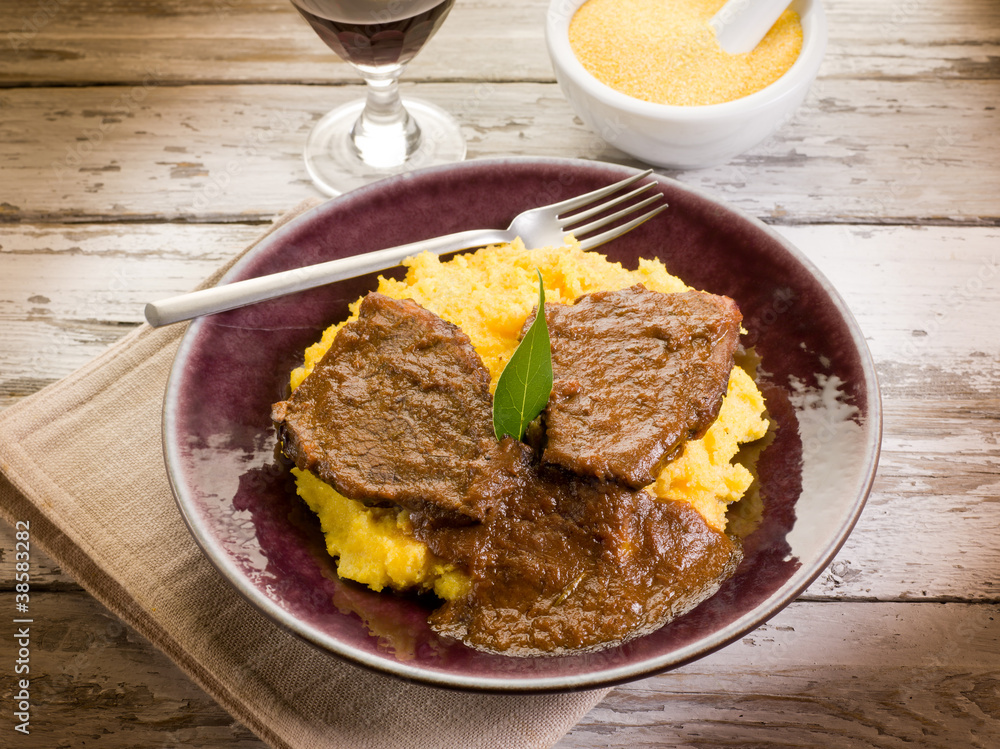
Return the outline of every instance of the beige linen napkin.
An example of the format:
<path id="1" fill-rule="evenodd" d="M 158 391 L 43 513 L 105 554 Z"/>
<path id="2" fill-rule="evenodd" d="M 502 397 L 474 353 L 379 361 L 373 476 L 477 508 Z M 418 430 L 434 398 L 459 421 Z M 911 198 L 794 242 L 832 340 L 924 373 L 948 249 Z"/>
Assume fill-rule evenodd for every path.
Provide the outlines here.
<path id="1" fill-rule="evenodd" d="M 603 697 L 607 690 L 561 695 L 475 695 L 412 684 L 364 670 L 323 653 L 270 622 L 229 585 L 202 554 L 183 523 L 168 485 L 161 449 L 161 410 L 166 380 L 184 325 L 157 329 L 142 325 L 81 370 L 0 412 L 0 512 L 10 522 L 30 520 L 32 539 L 98 600 L 161 649 L 227 710 L 273 747 L 287 747 L 496 749 L 551 746 Z M 284 215 L 269 231 L 318 202 L 313 200 Z"/>

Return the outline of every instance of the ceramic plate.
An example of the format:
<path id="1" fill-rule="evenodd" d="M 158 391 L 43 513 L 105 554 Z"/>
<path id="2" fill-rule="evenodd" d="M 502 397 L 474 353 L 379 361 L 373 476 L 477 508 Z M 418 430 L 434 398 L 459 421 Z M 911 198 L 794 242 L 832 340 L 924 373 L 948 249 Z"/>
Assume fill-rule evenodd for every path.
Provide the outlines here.
<path id="1" fill-rule="evenodd" d="M 430 684 L 489 691 L 545 691 L 590 688 L 639 678 L 692 661 L 742 636 L 774 615 L 823 571 L 846 538 L 861 511 L 875 473 L 881 433 L 880 401 L 874 368 L 861 332 L 838 294 L 801 253 L 765 225 L 671 179 L 655 177 L 671 208 L 601 251 L 630 268 L 642 257 L 656 257 L 693 287 L 735 298 L 744 315 L 745 341 L 760 357 L 759 381 L 773 422 L 771 442 L 756 460 L 757 485 L 732 525 L 744 534 L 745 560 L 714 597 L 655 633 L 599 653 L 560 657 L 513 658 L 484 654 L 439 637 L 427 627 L 428 602 L 412 597 L 376 593 L 337 578 L 314 517 L 297 497 L 287 469 L 275 459 L 270 404 L 285 397 L 289 372 L 324 328 L 348 315 L 348 304 L 376 286 L 375 274 L 195 321 L 184 335 L 168 384 L 164 415 L 164 445 L 169 474 L 180 510 L 203 551 L 234 586 L 264 613 L 320 648 L 369 668 Z M 579 194 L 635 173 L 631 169 L 593 162 L 537 159 L 469 161 L 389 179 L 322 204 L 270 236 L 229 271 L 222 283 L 463 230 L 486 227 L 503 228 L 519 211 Z"/>

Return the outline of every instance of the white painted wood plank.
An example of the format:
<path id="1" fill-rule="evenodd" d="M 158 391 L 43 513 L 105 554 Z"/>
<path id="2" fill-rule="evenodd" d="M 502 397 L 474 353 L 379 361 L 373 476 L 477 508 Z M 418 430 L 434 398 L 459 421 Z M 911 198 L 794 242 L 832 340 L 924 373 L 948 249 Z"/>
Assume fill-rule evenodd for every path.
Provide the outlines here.
<path id="1" fill-rule="evenodd" d="M 127 226 L 8 226 L 0 231 L 0 401 L 0 408 L 77 370 L 143 320 L 143 306 L 149 301 L 189 291 L 252 241 L 265 229 L 255 225 L 149 225 Z"/>
<path id="2" fill-rule="evenodd" d="M 53 749 L 98 746 L 117 749 L 144 747 L 215 749 L 263 749 L 267 746 L 220 707 L 158 650 L 84 592 L 41 593 L 31 595 L 30 680 L 31 724 L 27 739 L 13 732 L 13 717 L 5 723 L 4 746 Z M 8 635 L 0 645 L 0 657 L 11 665 L 15 658 L 13 639 Z"/>
<path id="3" fill-rule="evenodd" d="M 165 86 L 150 82 L 149 86 L 8 90 L 0 101 L 0 182 L 19 187 L 0 198 L 0 220 L 16 221 L 161 220 L 229 221 L 271 218 L 303 198 L 318 195 L 305 171 L 300 152 L 310 127 L 325 111 L 360 94 L 358 87 L 270 86 Z M 996 81 L 921 82 L 825 80 L 794 119 L 768 141 L 728 165 L 673 174 L 683 181 L 710 191 L 750 213 L 780 224 L 811 222 L 927 222 L 996 223 L 1000 218 L 1000 121 L 989 105 L 999 89 Z M 470 158 L 518 155 L 558 156 L 637 164 L 579 124 L 556 84 L 434 84 L 404 86 L 405 91 L 439 103 L 458 117 L 468 140 Z M 884 137 L 890 116 L 893 138 Z"/>
<path id="4" fill-rule="evenodd" d="M 919 391 L 922 396 L 996 394 L 997 381 L 990 377 L 1000 339 L 994 327 L 972 322 L 989 320 L 1000 307 L 1000 227 L 984 227 L 968 230 L 942 227 L 776 226 L 825 276 L 844 299 L 866 334 L 867 342 L 884 375 L 884 384 L 894 396 L 914 393 L 914 374 L 948 365 L 957 376 L 949 379 L 947 391 Z M 983 370 L 985 377 L 977 377 L 972 370 Z"/>
<path id="5" fill-rule="evenodd" d="M 142 305 L 153 298 L 187 291 L 249 245 L 267 228 L 259 225 L 192 225 L 142 224 L 129 227 L 98 225 L 13 225 L 0 230 L 0 263 L 4 274 L 0 286 L 0 316 L 11 320 L 64 320 L 135 324 L 142 321 Z"/>
<path id="6" fill-rule="evenodd" d="M 1000 608 L 986 604 L 895 604 L 795 603 L 739 642 L 679 670 L 618 687 L 557 744 L 557 748 L 733 746 L 748 749 L 779 746 L 894 749 L 905 746 L 992 749 L 1000 739 Z M 78 746 L 84 737 L 92 737 L 107 749 L 159 745 L 247 749 L 264 746 L 198 689 L 165 656 L 83 593 L 62 592 L 33 596 L 32 663 L 34 713 L 32 736 L 39 746 Z M 11 644 L 0 643 L 0 657 L 7 657 Z"/>
<path id="7" fill-rule="evenodd" d="M 983 600 L 1000 599 L 1000 574 L 996 574 L 997 544 L 980 529 L 1000 526 L 1000 449 L 996 440 L 1000 405 L 1000 333 L 995 326 L 973 322 L 992 320 L 1000 305 L 1000 229 L 959 230 L 924 227 L 825 227 L 778 227 L 780 231 L 807 255 L 839 290 L 860 324 L 876 362 L 885 406 L 883 451 L 876 485 L 861 520 L 831 569 L 808 589 L 806 597 L 884 598 L 888 588 L 901 598 L 948 598 L 944 590 L 963 591 L 960 596 Z"/>
<path id="8" fill-rule="evenodd" d="M 777 746 L 893 749 L 911 746 L 942 748 L 992 749 L 1000 740 L 1000 611 L 996 605 L 967 606 L 943 604 L 806 604 L 796 603 L 741 641 L 682 669 L 618 688 L 557 745 L 557 749 L 636 747 L 737 747 L 751 749 Z"/>
<path id="9" fill-rule="evenodd" d="M 145 5 L 118 0 L 98 4 L 84 0 L 52 0 L 59 12 L 40 15 L 36 30 L 34 9 L 11 0 L 0 1 L 0 37 L 6 41 L 0 52 L 0 82 L 12 85 L 76 84 L 141 81 L 151 73 L 164 82 L 255 82 L 334 83 L 359 81 L 358 74 L 327 47 L 286 0 L 219 0 L 198 4 L 172 0 Z M 432 38 L 404 74 L 407 80 L 554 80 L 543 39 L 547 1 L 459 0 L 440 31 Z"/>
<path id="10" fill-rule="evenodd" d="M 0 84 L 19 85 L 79 84 L 140 81 L 152 71 L 164 81 L 344 82 L 354 80 L 355 74 L 324 46 L 286 0 L 216 0 L 198 4 L 169 0 L 150 4 L 111 0 L 62 0 L 33 4 L 4 0 L 0 4 Z M 826 4 L 831 36 L 823 76 L 859 78 L 998 78 L 996 32 L 1000 25 L 1000 8 L 992 1 L 874 3 L 857 0 L 842 0 Z M 459 0 L 441 30 L 405 73 L 409 80 L 523 80 L 550 81 L 554 78 L 544 44 L 544 19 L 549 0 Z"/>
<path id="11" fill-rule="evenodd" d="M 927 372 L 939 371 L 937 390 L 918 389 L 922 396 L 971 398 L 996 395 L 996 333 L 994 327 L 968 324 L 970 320 L 986 320 L 1000 306 L 1000 228 L 898 227 L 828 226 L 778 227 L 810 259 L 841 293 L 861 325 L 881 371 L 886 395 L 910 395 Z M 265 227 L 242 225 L 24 225 L 0 225 L 0 319 L 4 322 L 0 359 L 5 372 L 18 373 L 21 361 L 32 358 L 25 345 L 6 343 L 20 326 L 49 321 L 61 327 L 76 321 L 96 324 L 133 324 L 142 321 L 141 307 L 147 300 L 191 289 L 227 259 L 251 242 Z M 39 338 L 34 345 L 59 345 Z"/>

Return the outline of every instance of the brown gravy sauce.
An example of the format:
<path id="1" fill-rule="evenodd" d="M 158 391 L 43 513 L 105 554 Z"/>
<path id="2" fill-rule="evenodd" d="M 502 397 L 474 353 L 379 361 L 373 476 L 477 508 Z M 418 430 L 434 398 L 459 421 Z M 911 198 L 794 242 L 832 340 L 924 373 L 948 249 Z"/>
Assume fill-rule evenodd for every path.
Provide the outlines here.
<path id="1" fill-rule="evenodd" d="M 414 516 L 415 534 L 440 556 L 461 566 L 473 579 L 469 594 L 444 604 L 429 617 L 433 628 L 476 648 L 516 656 L 578 652 L 603 649 L 656 630 L 714 593 L 741 560 L 740 546 L 724 534 L 712 529 L 688 503 L 657 501 L 644 492 L 581 477 L 553 468 L 536 468 L 529 447 L 507 437 L 490 461 L 491 471 L 472 489 L 504 500 L 486 520 L 474 525 L 443 527 Z"/>
<path id="2" fill-rule="evenodd" d="M 359 319 L 340 330 L 329 352 L 288 400 L 274 405 L 273 415 L 285 452 L 303 469 L 312 470 L 347 496 L 373 504 L 405 506 L 418 539 L 471 576 L 471 591 L 432 612 L 431 627 L 474 648 L 516 656 L 599 650 L 654 631 L 714 593 L 741 560 L 740 544 L 714 529 L 687 503 L 656 500 L 635 485 L 668 453 L 714 418 L 730 371 L 740 317 L 729 304 L 698 296 L 670 295 L 668 320 L 661 309 L 641 330 L 633 347 L 618 375 L 602 369 L 591 350 L 599 347 L 605 307 L 619 316 L 631 314 L 630 300 L 647 309 L 663 305 L 641 286 L 585 300 L 578 309 L 585 319 L 554 324 L 556 349 L 559 328 L 579 342 L 582 327 L 591 331 L 577 348 L 588 352 L 587 374 L 571 389 L 572 356 L 557 355 L 563 391 L 560 407 L 574 409 L 563 428 L 565 464 L 545 460 L 531 447 L 508 437 L 498 443 L 492 434 L 488 372 L 463 332 L 412 302 L 371 294 L 362 303 Z M 666 437 L 627 438 L 631 425 L 616 417 L 598 431 L 602 442 L 626 447 L 599 471 L 589 469 L 586 434 L 613 404 L 616 391 L 640 398 L 621 381 L 642 377 L 642 358 L 684 379 L 708 372 L 712 383 L 672 390 L 686 405 L 680 420 L 661 418 L 656 408 L 638 411 L 659 422 Z M 600 405 L 599 413 L 578 404 L 585 397 Z M 690 312 L 683 325 L 674 319 Z"/>

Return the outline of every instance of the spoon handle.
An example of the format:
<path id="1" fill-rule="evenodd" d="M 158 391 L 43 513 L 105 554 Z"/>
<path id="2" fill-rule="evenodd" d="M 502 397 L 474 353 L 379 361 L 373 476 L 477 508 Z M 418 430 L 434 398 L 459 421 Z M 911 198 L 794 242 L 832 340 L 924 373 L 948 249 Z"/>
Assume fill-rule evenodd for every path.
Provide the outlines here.
<path id="1" fill-rule="evenodd" d="M 791 0 L 728 0 L 709 22 L 715 32 L 717 40 L 722 48 L 730 54 L 745 54 L 755 49 L 789 4 Z"/>

